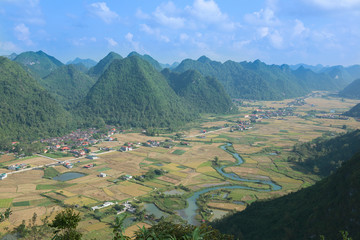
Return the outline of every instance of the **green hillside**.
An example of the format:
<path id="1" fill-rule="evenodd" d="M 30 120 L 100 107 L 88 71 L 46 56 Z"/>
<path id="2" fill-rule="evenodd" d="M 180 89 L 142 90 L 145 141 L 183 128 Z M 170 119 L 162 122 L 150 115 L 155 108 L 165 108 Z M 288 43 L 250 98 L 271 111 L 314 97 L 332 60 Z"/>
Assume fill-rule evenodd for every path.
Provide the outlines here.
<path id="1" fill-rule="evenodd" d="M 322 177 L 328 176 L 338 168 L 345 161 L 351 158 L 354 154 L 360 150 L 360 130 L 356 130 L 345 134 L 342 134 L 336 137 L 326 136 L 321 137 L 309 142 L 298 144 L 294 146 L 290 156 L 289 155 L 288 160 L 296 164 L 297 169 L 306 173 L 316 174 Z"/>
<path id="2" fill-rule="evenodd" d="M 157 71 L 146 61 L 136 56 L 132 56 L 121 60 L 114 60 L 113 62 L 90 90 L 87 96 L 78 106 L 78 112 L 88 120 L 86 122 L 103 121 L 107 124 L 118 124 L 124 126 L 149 127 L 173 127 L 181 125 L 192 119 L 196 115 L 190 113 L 187 106 L 175 93 L 168 84 L 162 74 Z"/>
<path id="3" fill-rule="evenodd" d="M 0 56 L 0 133 L 12 139 L 32 139 L 40 137 L 53 136 L 65 133 L 72 127 L 72 121 L 71 117 L 56 101 L 52 96 L 48 93 L 27 73 L 16 63 Z"/>
<path id="4" fill-rule="evenodd" d="M 42 51 L 35 52 L 31 51 L 29 51 L 20 54 L 16 56 L 17 57 L 13 60 L 23 66 L 26 71 L 28 72 L 36 79 L 42 78 L 46 76 L 59 67 L 63 65 L 60 61 L 53 57 L 48 55 Z"/>
<path id="5" fill-rule="evenodd" d="M 338 231 L 347 231 L 352 239 L 360 239 L 360 153 L 358 153 L 348 161 L 334 174 L 324 179 L 310 187 L 274 200 L 262 201 L 255 202 L 242 212 L 236 213 L 225 218 L 213 224 L 215 228 L 219 229 L 222 233 L 233 234 L 236 238 L 243 239 L 261 240 L 296 239 L 320 239 L 321 234 L 328 240 L 333 240 L 343 239 Z"/>
<path id="6" fill-rule="evenodd" d="M 116 59 L 122 59 L 122 56 L 114 52 L 111 52 L 101 60 L 94 66 L 89 69 L 88 74 L 89 75 L 97 79 L 102 75 L 112 62 Z"/>
<path id="7" fill-rule="evenodd" d="M 348 111 L 343 114 L 344 115 L 357 118 L 360 118 L 360 103 L 356 105 Z"/>
<path id="8" fill-rule="evenodd" d="M 177 95 L 181 97 L 191 105 L 194 111 L 202 113 L 227 113 L 231 111 L 233 106 L 230 98 L 219 81 L 212 77 L 205 77 L 195 70 L 189 70 L 183 73 L 178 73 L 170 72 L 167 68 L 161 72 L 167 79 L 170 85 Z"/>
<path id="9" fill-rule="evenodd" d="M 80 99 L 86 96 L 86 95 L 95 82 L 93 78 L 80 71 L 73 65 L 65 65 L 55 70 L 50 74 L 42 80 L 44 88 L 49 91 L 59 103 L 60 103 L 66 108 L 70 108 L 78 103 Z"/>
<path id="10" fill-rule="evenodd" d="M 97 62 L 91 59 L 82 59 L 77 57 L 77 58 L 74 59 L 74 60 L 67 62 L 67 65 L 74 64 L 74 65 L 77 64 L 82 64 L 88 69 L 96 65 L 97 63 Z"/>
<path id="11" fill-rule="evenodd" d="M 341 91 L 339 92 L 339 96 L 346 98 L 355 99 L 360 99 L 360 78 L 355 80 L 347 86 Z"/>

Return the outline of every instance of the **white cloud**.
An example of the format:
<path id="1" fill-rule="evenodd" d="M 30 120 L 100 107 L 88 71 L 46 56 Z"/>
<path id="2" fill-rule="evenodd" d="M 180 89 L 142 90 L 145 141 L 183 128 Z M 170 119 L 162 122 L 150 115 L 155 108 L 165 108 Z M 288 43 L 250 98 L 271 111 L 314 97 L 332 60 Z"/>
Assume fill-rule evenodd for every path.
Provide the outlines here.
<path id="1" fill-rule="evenodd" d="M 274 47 L 280 49 L 284 47 L 283 44 L 283 38 L 280 33 L 276 30 L 274 32 L 269 35 L 269 37 L 270 41 L 273 46 Z"/>
<path id="2" fill-rule="evenodd" d="M 170 39 L 165 35 L 161 34 L 161 33 L 160 29 L 156 28 L 157 29 L 152 28 L 146 24 L 141 24 L 140 26 L 140 30 L 150 35 L 155 35 L 158 40 L 165 42 L 170 42 Z"/>
<path id="3" fill-rule="evenodd" d="M 295 20 L 295 25 L 293 31 L 293 36 L 297 36 L 306 35 L 309 31 L 309 29 L 305 27 L 303 23 L 300 20 L 296 19 Z"/>
<path id="4" fill-rule="evenodd" d="M 118 14 L 117 13 L 110 10 L 110 9 L 105 2 L 97 2 L 89 5 L 89 11 L 93 14 L 101 18 L 105 23 L 109 24 L 113 22 L 115 20 L 119 18 Z"/>
<path id="5" fill-rule="evenodd" d="M 107 41 L 109 45 L 109 46 L 114 47 L 118 45 L 118 43 L 112 38 L 105 38 L 106 41 L 107 39 Z"/>
<path id="6" fill-rule="evenodd" d="M 71 43 L 75 46 L 84 46 L 88 43 L 95 42 L 98 40 L 94 37 L 82 37 L 80 38 L 71 40 Z"/>
<path id="7" fill-rule="evenodd" d="M 229 18 L 227 14 L 223 13 L 218 6 L 215 1 L 211 0 L 195 0 L 192 6 L 187 6 L 186 9 L 193 17 L 202 23 L 209 24 L 216 24 L 222 28 L 224 30 L 233 30 L 237 27 L 241 25 L 240 24 L 232 22 Z"/>
<path id="8" fill-rule="evenodd" d="M 319 7 L 326 10 L 349 9 L 358 8 L 360 8 L 360 0 L 304 0 L 305 2 Z"/>
<path id="9" fill-rule="evenodd" d="M 188 40 L 189 39 L 189 35 L 185 33 L 181 33 L 179 38 L 181 39 L 179 40 L 183 42 Z"/>
<path id="10" fill-rule="evenodd" d="M 133 34 L 129 32 L 129 34 L 128 32 L 125 36 L 125 39 L 130 43 L 132 47 L 135 51 L 140 52 L 142 51 L 142 47 L 141 47 L 139 42 L 134 40 L 134 36 Z"/>
<path id="11" fill-rule="evenodd" d="M 272 26 L 279 25 L 280 22 L 275 15 L 274 9 L 266 8 L 265 9 L 261 9 L 260 11 L 245 15 L 245 20 L 249 23 L 255 25 L 261 25 Z"/>
<path id="12" fill-rule="evenodd" d="M 14 43 L 6 41 L 7 42 L 0 42 L 0 49 L 1 51 L 10 52 L 14 52 L 19 51 L 19 49 Z"/>
<path id="13" fill-rule="evenodd" d="M 150 15 L 149 15 L 145 13 L 140 9 L 137 9 L 135 16 L 140 19 L 149 19 L 151 18 Z"/>
<path id="14" fill-rule="evenodd" d="M 30 33 L 29 29 L 25 24 L 21 23 L 14 27 L 15 34 L 18 40 L 22 41 L 27 45 L 32 45 L 33 43 L 30 38 Z"/>
<path id="15" fill-rule="evenodd" d="M 165 4 L 162 4 L 156 8 L 155 12 L 153 12 L 153 15 L 156 21 L 162 25 L 167 26 L 167 27 L 176 29 L 183 28 L 185 25 L 185 18 L 179 16 L 179 11 L 176 7 L 173 2 L 169 2 Z"/>
<path id="16" fill-rule="evenodd" d="M 235 47 L 233 48 L 240 49 L 241 49 L 246 45 L 250 44 L 252 42 L 249 40 L 242 40 L 244 41 L 240 41 L 234 42 L 233 46 Z"/>

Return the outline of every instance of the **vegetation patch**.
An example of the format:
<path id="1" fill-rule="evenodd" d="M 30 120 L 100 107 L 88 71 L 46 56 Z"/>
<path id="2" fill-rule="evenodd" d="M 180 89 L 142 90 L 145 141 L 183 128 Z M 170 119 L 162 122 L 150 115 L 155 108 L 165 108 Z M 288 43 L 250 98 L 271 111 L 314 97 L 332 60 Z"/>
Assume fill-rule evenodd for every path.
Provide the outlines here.
<path id="1" fill-rule="evenodd" d="M 74 185 L 76 185 L 74 184 L 76 183 L 72 184 L 61 182 L 54 184 L 40 184 L 36 185 L 36 190 L 55 190 L 68 187 Z"/>
<path id="2" fill-rule="evenodd" d="M 43 178 L 52 179 L 52 178 L 57 176 L 60 175 L 60 172 L 56 170 L 56 169 L 52 167 L 49 167 L 44 169 L 44 173 Z"/>
<path id="3" fill-rule="evenodd" d="M 15 207 L 30 206 L 30 202 L 28 201 L 23 201 L 19 202 L 15 202 L 11 204 Z"/>
<path id="4" fill-rule="evenodd" d="M 173 150 L 172 154 L 179 155 L 181 155 L 185 153 L 187 151 L 178 149 L 174 151 Z"/>
<path id="5" fill-rule="evenodd" d="M 13 198 L 9 198 L 5 199 L 0 199 L 0 208 L 6 208 L 10 207 L 11 204 L 13 200 Z"/>
<path id="6" fill-rule="evenodd" d="M 102 168 L 95 171 L 100 172 L 111 170 L 113 168 L 106 167 Z"/>
<path id="7" fill-rule="evenodd" d="M 80 196 L 75 196 L 64 200 L 64 203 L 70 205 L 77 205 L 84 206 L 97 203 L 97 201 L 90 198 L 79 195 Z"/>
<path id="8" fill-rule="evenodd" d="M 52 153 L 48 153 L 42 154 L 47 157 L 53 158 L 57 159 L 55 158 L 61 158 L 68 157 L 72 156 L 72 155 L 68 153 L 59 152 L 56 152 Z"/>

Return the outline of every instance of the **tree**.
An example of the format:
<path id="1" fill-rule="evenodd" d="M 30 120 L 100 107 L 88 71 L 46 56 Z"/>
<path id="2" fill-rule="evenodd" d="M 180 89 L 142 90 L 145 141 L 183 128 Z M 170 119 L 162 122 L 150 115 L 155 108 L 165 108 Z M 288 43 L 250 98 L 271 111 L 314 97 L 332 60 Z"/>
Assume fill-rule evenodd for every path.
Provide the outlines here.
<path id="1" fill-rule="evenodd" d="M 126 240 L 130 239 L 129 237 L 125 236 L 124 237 L 124 232 L 123 223 L 127 216 L 128 215 L 124 214 L 120 216 L 118 216 L 116 217 L 115 222 L 112 227 L 113 227 L 113 240 Z"/>
<path id="2" fill-rule="evenodd" d="M 215 155 L 213 162 L 214 165 L 217 166 L 219 165 L 219 158 L 216 156 Z"/>
<path id="3" fill-rule="evenodd" d="M 62 240 L 80 240 L 82 235 L 81 233 L 76 230 L 76 228 L 81 219 L 80 214 L 81 213 L 77 213 L 71 208 L 67 208 L 56 215 L 54 220 L 53 221 L 50 225 L 50 227 L 57 229 L 55 230 L 54 231 L 55 235 L 53 239 Z"/>

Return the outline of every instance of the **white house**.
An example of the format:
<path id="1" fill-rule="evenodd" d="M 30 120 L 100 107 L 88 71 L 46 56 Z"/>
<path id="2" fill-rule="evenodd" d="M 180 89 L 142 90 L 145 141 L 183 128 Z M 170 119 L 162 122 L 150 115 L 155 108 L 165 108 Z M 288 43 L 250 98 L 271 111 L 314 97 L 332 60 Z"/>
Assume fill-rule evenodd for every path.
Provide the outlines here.
<path id="1" fill-rule="evenodd" d="M 0 180 L 2 180 L 7 177 L 7 173 L 4 173 L 0 174 Z"/>
<path id="2" fill-rule="evenodd" d="M 108 176 L 104 173 L 101 173 L 100 172 L 99 177 L 105 177 Z"/>

